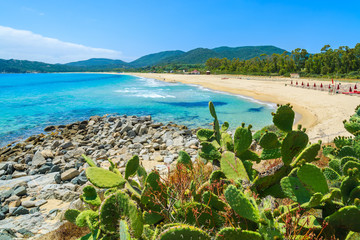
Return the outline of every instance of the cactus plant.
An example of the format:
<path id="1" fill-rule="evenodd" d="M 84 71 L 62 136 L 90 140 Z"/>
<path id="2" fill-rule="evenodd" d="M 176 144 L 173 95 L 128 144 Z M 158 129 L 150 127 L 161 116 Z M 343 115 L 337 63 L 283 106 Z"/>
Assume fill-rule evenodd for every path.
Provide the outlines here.
<path id="1" fill-rule="evenodd" d="M 266 132 L 260 139 L 259 143 L 262 148 L 265 149 L 276 149 L 280 147 L 281 145 L 276 134 L 272 132 Z"/>
<path id="2" fill-rule="evenodd" d="M 282 161 L 283 161 L 285 165 L 290 165 L 294 157 L 303 150 L 306 146 L 308 142 L 308 137 L 306 133 L 302 131 L 298 130 L 299 131 L 292 131 L 287 134 L 282 143 L 281 149 Z"/>
<path id="3" fill-rule="evenodd" d="M 214 131 L 209 129 L 201 129 L 197 131 L 197 136 L 200 141 L 210 141 L 212 139 L 214 135 Z"/>
<path id="4" fill-rule="evenodd" d="M 239 228 L 234 228 L 228 227 L 220 230 L 217 234 L 215 238 L 215 240 L 226 240 L 235 239 L 254 240 L 261 240 L 264 238 L 258 233 L 253 231 L 243 230 Z"/>
<path id="5" fill-rule="evenodd" d="M 329 223 L 331 226 L 340 229 L 346 229 L 350 231 L 360 232 L 360 223 L 359 225 L 360 219 L 360 210 L 358 207 L 354 206 L 347 206 L 340 209 L 331 215 L 325 218 L 325 222 Z"/>
<path id="6" fill-rule="evenodd" d="M 88 227 L 92 230 L 98 224 L 98 220 L 99 215 L 97 212 L 90 210 L 85 210 L 78 215 L 76 219 L 76 225 L 80 227 Z"/>
<path id="7" fill-rule="evenodd" d="M 80 211 L 75 209 L 68 209 L 65 213 L 64 215 L 65 219 L 69 221 L 70 222 L 75 224 L 76 223 L 76 219 L 77 217 L 80 213 Z"/>
<path id="8" fill-rule="evenodd" d="M 84 154 L 82 154 L 82 156 L 86 162 L 87 162 L 90 167 L 97 167 L 96 163 L 90 158 L 88 157 Z"/>
<path id="9" fill-rule="evenodd" d="M 94 185 L 100 188 L 110 188 L 119 186 L 125 184 L 125 180 L 122 176 L 102 168 L 94 167 L 90 167 L 86 169 L 86 175 L 89 181 Z"/>
<path id="10" fill-rule="evenodd" d="M 300 180 L 304 185 L 310 192 L 315 193 L 319 192 L 323 194 L 329 193 L 329 189 L 325 178 L 320 168 L 312 164 L 303 164 L 305 165 L 301 166 L 297 172 L 297 175 Z"/>
<path id="11" fill-rule="evenodd" d="M 80 199 L 87 203 L 92 205 L 95 206 L 100 206 L 101 202 L 101 200 L 97 193 L 95 188 L 91 186 L 87 186 L 83 188 L 83 192 L 84 192 L 80 197 Z"/>
<path id="12" fill-rule="evenodd" d="M 128 226 L 126 221 L 122 220 L 120 220 L 119 229 L 120 240 L 131 240 L 131 236 L 130 235 Z"/>
<path id="13" fill-rule="evenodd" d="M 162 232 L 158 237 L 159 240 L 171 240 L 176 239 L 203 240 L 209 240 L 211 239 L 209 235 L 204 231 L 198 228 L 191 226 L 183 224 L 183 225 L 171 227 Z"/>
<path id="14" fill-rule="evenodd" d="M 214 209 L 218 210 L 219 211 L 225 211 L 226 203 L 221 200 L 218 196 L 213 193 L 209 191 L 205 191 L 207 192 L 203 193 L 202 198 L 203 203 L 209 206 Z"/>
<path id="15" fill-rule="evenodd" d="M 178 164 L 182 164 L 187 168 L 190 170 L 192 169 L 192 162 L 190 156 L 184 151 L 179 151 L 179 155 L 177 161 Z"/>
<path id="16" fill-rule="evenodd" d="M 235 180 L 239 179 L 247 181 L 249 181 L 249 177 L 245 168 L 242 161 L 241 161 L 236 157 L 234 153 L 230 152 L 224 152 L 222 155 L 220 162 L 222 172 L 224 173 L 227 178 Z"/>
<path id="17" fill-rule="evenodd" d="M 127 179 L 132 176 L 135 175 L 139 166 L 139 157 L 136 155 L 135 155 L 126 163 L 125 172 L 125 179 Z"/>
<path id="18" fill-rule="evenodd" d="M 314 161 L 321 147 L 321 141 L 318 141 L 320 142 L 311 145 L 305 148 L 298 156 L 295 160 L 294 163 L 294 165 L 298 163 L 299 161 L 304 160 L 309 163 Z"/>
<path id="19" fill-rule="evenodd" d="M 259 211 L 244 194 L 233 185 L 230 185 L 226 190 L 224 195 L 225 195 L 226 200 L 233 210 L 242 217 L 243 217 L 252 221 L 257 222 L 261 219 L 260 218 Z"/>
<path id="20" fill-rule="evenodd" d="M 202 142 L 201 144 L 202 148 L 200 154 L 199 152 L 200 157 L 204 158 L 205 159 L 210 161 L 217 160 L 221 158 L 221 154 L 218 150 L 212 143 L 206 142 Z"/>
<path id="21" fill-rule="evenodd" d="M 234 137 L 234 149 L 237 156 L 239 156 L 247 150 L 250 146 L 252 142 L 252 135 L 251 130 L 251 126 L 250 124 L 247 128 L 243 127 L 246 125 L 242 123 L 242 127 L 238 127 L 235 132 Z"/>
<path id="22" fill-rule="evenodd" d="M 295 114 L 292 108 L 289 104 L 285 105 L 282 105 L 278 107 L 276 113 L 273 113 L 273 123 L 274 123 L 276 127 L 285 132 L 291 132 L 295 116 Z"/>

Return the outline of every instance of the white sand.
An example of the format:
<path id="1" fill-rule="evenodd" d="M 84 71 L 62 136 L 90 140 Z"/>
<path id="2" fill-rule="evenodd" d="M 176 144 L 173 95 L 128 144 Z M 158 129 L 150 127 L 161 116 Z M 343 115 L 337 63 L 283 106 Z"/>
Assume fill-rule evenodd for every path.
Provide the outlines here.
<path id="1" fill-rule="evenodd" d="M 132 75 L 161 80 L 169 82 L 181 82 L 187 84 L 197 84 L 207 88 L 241 95 L 253 98 L 262 101 L 283 104 L 290 103 L 295 111 L 301 115 L 299 123 L 308 129 L 307 132 L 312 142 L 322 139 L 325 142 L 330 142 L 337 136 L 351 136 L 344 128 L 342 121 L 349 118 L 354 112 L 356 106 L 360 104 L 360 96 L 350 96 L 341 94 L 331 95 L 326 91 L 319 91 L 308 89 L 286 86 L 290 84 L 290 79 L 284 78 L 277 79 L 265 77 L 254 77 L 230 75 L 194 75 L 172 74 L 146 73 L 132 73 Z M 328 86 L 329 82 L 322 81 L 322 83 Z M 321 81 L 315 81 L 319 86 Z M 308 80 L 298 80 L 301 81 L 308 82 Z M 313 85 L 314 81 L 309 84 Z"/>

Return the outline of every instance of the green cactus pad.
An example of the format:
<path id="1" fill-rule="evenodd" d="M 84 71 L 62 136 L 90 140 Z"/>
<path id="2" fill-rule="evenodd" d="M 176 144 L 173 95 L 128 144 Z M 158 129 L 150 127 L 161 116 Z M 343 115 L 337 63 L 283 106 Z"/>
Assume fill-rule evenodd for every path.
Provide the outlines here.
<path id="1" fill-rule="evenodd" d="M 326 167 L 323 169 L 323 173 L 326 179 L 330 181 L 332 181 L 339 180 L 341 177 L 338 173 L 331 168 Z"/>
<path id="2" fill-rule="evenodd" d="M 340 149 L 341 148 L 345 146 L 351 146 L 352 144 L 352 138 L 340 137 L 335 137 L 334 140 L 335 146 Z"/>
<path id="3" fill-rule="evenodd" d="M 75 209 L 68 209 L 65 213 L 64 215 L 65 219 L 69 221 L 70 222 L 75 224 L 76 223 L 76 219 L 77 217 L 80 213 L 80 211 Z"/>
<path id="4" fill-rule="evenodd" d="M 97 193 L 95 188 L 92 186 L 87 186 L 83 188 L 83 192 L 84 192 L 80 197 L 83 201 L 94 206 L 99 206 L 101 205 L 101 201 L 100 198 Z"/>
<path id="5" fill-rule="evenodd" d="M 337 159 L 334 159 L 329 162 L 329 167 L 335 171 L 340 175 L 342 174 L 341 167 L 341 161 Z"/>
<path id="6" fill-rule="evenodd" d="M 226 131 L 227 131 L 229 127 L 229 123 L 225 121 L 222 125 L 221 127 L 221 131 L 225 132 Z"/>
<path id="7" fill-rule="evenodd" d="M 192 169 L 192 162 L 190 157 L 189 154 L 184 151 L 179 151 L 179 155 L 177 161 L 178 164 L 182 164 L 183 165 L 190 170 Z"/>
<path id="8" fill-rule="evenodd" d="M 202 196 L 203 203 L 209 206 L 214 209 L 221 211 L 225 211 L 226 203 L 224 202 L 217 196 L 213 193 L 209 191 L 206 191 Z"/>
<path id="9" fill-rule="evenodd" d="M 359 180 L 356 177 L 352 176 L 347 176 L 342 182 L 340 186 L 341 193 L 343 200 L 344 203 L 347 203 L 350 197 L 351 191 L 360 185 L 360 184 Z"/>
<path id="10" fill-rule="evenodd" d="M 221 135 L 221 141 L 220 141 L 222 149 L 228 151 L 234 151 L 234 143 L 232 138 L 231 135 L 226 132 L 223 132 Z"/>
<path id="11" fill-rule="evenodd" d="M 345 240 L 359 240 L 360 238 L 360 232 L 352 232 L 352 231 L 347 235 Z"/>
<path id="12" fill-rule="evenodd" d="M 221 169 L 222 171 L 228 179 L 232 179 L 235 180 L 239 179 L 247 181 L 249 181 L 249 177 L 243 164 L 235 155 L 234 153 L 226 151 L 222 155 L 220 162 Z"/>
<path id="13" fill-rule="evenodd" d="M 120 239 L 123 240 L 131 240 L 131 237 L 129 231 L 128 225 L 126 221 L 124 220 L 120 220 L 119 229 Z"/>
<path id="14" fill-rule="evenodd" d="M 228 227 L 220 230 L 217 234 L 215 238 L 215 240 L 229 240 L 234 239 L 249 240 L 261 240 L 263 239 L 261 235 L 257 232 L 245 230 L 241 230 L 240 228 L 234 228 Z"/>
<path id="15" fill-rule="evenodd" d="M 145 187 L 141 195 L 141 203 L 148 207 L 150 209 L 160 212 L 161 207 L 160 206 L 160 205 L 165 206 L 167 205 L 167 189 L 166 187 L 161 181 L 159 173 L 155 171 L 152 171 L 147 177 L 145 183 Z"/>
<path id="16" fill-rule="evenodd" d="M 139 157 L 136 155 L 135 155 L 126 163 L 125 172 L 125 179 L 127 179 L 132 176 L 135 175 L 137 170 L 139 166 Z"/>
<path id="17" fill-rule="evenodd" d="M 91 229 L 98 223 L 98 219 L 99 215 L 97 212 L 90 210 L 85 210 L 78 215 L 76 219 L 76 225 L 80 227 L 88 227 Z"/>
<path id="18" fill-rule="evenodd" d="M 88 179 L 91 183 L 97 187 L 102 188 L 110 188 L 119 186 L 125 184 L 125 180 L 122 176 L 102 168 L 94 167 L 90 167 L 86 169 L 86 175 Z"/>
<path id="19" fill-rule="evenodd" d="M 285 177 L 280 180 L 281 187 L 286 196 L 293 200 L 293 201 L 297 202 L 301 204 L 308 202 L 310 200 L 311 196 L 310 192 L 305 188 L 299 179 L 300 178 L 294 177 Z"/>
<path id="20" fill-rule="evenodd" d="M 264 176 L 259 176 L 254 180 L 253 185 L 256 189 L 256 191 L 260 193 L 264 191 L 268 188 L 274 185 L 278 185 L 283 177 L 287 176 L 290 171 L 290 167 L 286 166 L 281 166 L 280 168 L 276 170 L 273 174 L 271 174 Z"/>
<path id="21" fill-rule="evenodd" d="M 332 226 L 336 228 L 346 229 L 351 231 L 360 232 L 360 223 L 359 225 L 360 219 L 360 209 L 355 206 L 346 206 L 337 211 L 331 215 L 325 218 L 325 222 L 327 222 Z"/>
<path id="22" fill-rule="evenodd" d="M 358 186 L 352 190 L 350 194 L 349 201 L 350 203 L 354 203 L 354 201 L 356 198 L 360 199 L 360 186 Z"/>
<path id="23" fill-rule="evenodd" d="M 343 166 L 342 171 L 345 176 L 348 176 L 348 170 L 351 169 L 358 168 L 356 169 L 360 170 L 360 164 L 359 162 L 351 161 L 347 161 L 345 165 Z"/>
<path id="24" fill-rule="evenodd" d="M 347 146 L 343 146 L 345 147 L 341 148 L 336 157 L 339 159 L 342 159 L 344 157 L 351 157 L 358 158 L 358 156 L 353 147 Z"/>
<path id="25" fill-rule="evenodd" d="M 213 118 L 217 118 L 216 112 L 215 109 L 214 105 L 210 100 L 209 105 L 209 109 L 210 113 Z"/>
<path id="26" fill-rule="evenodd" d="M 341 158 L 340 163 L 340 168 L 342 173 L 345 174 L 345 172 L 343 172 L 343 169 L 346 163 L 350 161 L 354 162 L 358 162 L 360 161 L 356 158 L 354 157 L 350 157 L 349 156 Z"/>
<path id="27" fill-rule="evenodd" d="M 237 156 L 239 156 L 244 152 L 251 146 L 252 140 L 252 135 L 251 131 L 249 127 L 248 128 L 242 127 L 238 127 L 235 132 L 234 137 L 234 149 L 236 153 Z"/>
<path id="28" fill-rule="evenodd" d="M 356 121 L 346 121 L 344 124 L 344 128 L 350 133 L 356 136 L 359 135 L 360 131 L 360 122 Z"/>
<path id="29" fill-rule="evenodd" d="M 166 240 L 183 239 L 196 240 L 209 240 L 211 239 L 209 235 L 204 231 L 198 228 L 192 226 L 184 225 L 179 225 L 181 226 L 176 226 L 169 228 L 161 233 L 158 237 L 159 240 Z"/>
<path id="30" fill-rule="evenodd" d="M 304 160 L 309 163 L 314 161 L 321 147 L 321 145 L 320 143 L 316 143 L 309 146 L 302 151 L 296 159 L 295 162 L 300 162 L 298 161 Z"/>
<path id="31" fill-rule="evenodd" d="M 313 208 L 319 206 L 322 202 L 323 194 L 319 193 L 315 193 L 310 199 L 309 202 L 306 203 L 301 205 L 302 208 Z"/>
<path id="32" fill-rule="evenodd" d="M 221 154 L 213 144 L 206 142 L 202 142 L 201 144 L 202 148 L 200 154 L 199 152 L 200 157 L 201 157 L 207 160 L 214 161 L 212 160 L 217 160 L 221 158 Z"/>
<path id="33" fill-rule="evenodd" d="M 227 187 L 227 188 L 224 195 L 225 195 L 226 200 L 233 210 L 240 216 L 255 222 L 259 222 L 260 216 L 259 211 L 244 194 L 233 185 L 231 185 Z"/>
<path id="34" fill-rule="evenodd" d="M 329 189 L 325 178 L 320 168 L 312 164 L 303 164 L 305 165 L 301 166 L 297 173 L 297 175 L 300 180 L 304 185 L 310 192 L 315 193 L 319 192 L 323 194 L 329 193 Z"/>
<path id="35" fill-rule="evenodd" d="M 226 179 L 226 177 L 224 173 L 220 170 L 215 170 L 217 171 L 213 171 L 210 176 L 209 181 L 210 179 L 210 183 L 218 182 L 222 179 Z"/>
<path id="36" fill-rule="evenodd" d="M 160 214 L 156 212 L 152 211 L 150 212 L 144 211 L 143 214 L 143 218 L 145 223 L 148 224 L 152 225 L 156 224 L 162 220 L 165 219 L 163 218 L 165 217 Z"/>
<path id="37" fill-rule="evenodd" d="M 280 148 L 276 149 L 265 149 L 261 152 L 260 159 L 264 160 L 275 159 L 280 158 L 281 156 L 281 152 Z"/>
<path id="38" fill-rule="evenodd" d="M 275 114 L 273 114 L 273 122 L 275 126 L 281 130 L 286 132 L 290 132 L 292 131 L 292 127 L 294 122 L 295 114 L 290 105 L 281 105 L 277 110 Z"/>
<path id="39" fill-rule="evenodd" d="M 214 131 L 209 129 L 201 129 L 197 131 L 197 138 L 201 141 L 210 141 L 214 135 Z"/>
<path id="40" fill-rule="evenodd" d="M 288 133 L 282 143 L 281 151 L 282 159 L 285 165 L 290 165 L 292 161 L 293 158 L 305 148 L 308 142 L 308 137 L 306 133 L 302 131 L 293 131 Z"/>
<path id="41" fill-rule="evenodd" d="M 140 182 L 142 185 L 145 182 L 147 175 L 146 169 L 142 166 L 140 165 L 137 170 L 137 175 Z"/>
<path id="42" fill-rule="evenodd" d="M 87 162 L 90 167 L 97 167 L 96 163 L 90 158 L 88 157 L 84 154 L 82 154 L 82 156 L 86 162 Z"/>
<path id="43" fill-rule="evenodd" d="M 260 146 L 264 149 L 275 149 L 279 148 L 281 144 L 278 140 L 278 138 L 276 134 L 272 132 L 267 132 L 261 137 L 259 142 Z"/>
<path id="44" fill-rule="evenodd" d="M 212 228 L 213 227 L 218 227 L 222 225 L 224 220 L 216 211 L 212 209 L 208 206 L 207 205 L 196 202 L 189 202 L 182 208 L 184 209 L 180 212 L 184 212 L 185 216 L 183 220 L 185 223 L 198 226 L 199 227 L 204 227 L 204 226 Z"/>
<path id="45" fill-rule="evenodd" d="M 254 152 L 248 149 L 244 152 L 241 154 L 236 156 L 238 157 L 243 161 L 249 160 L 254 161 L 258 163 L 260 163 L 261 160 L 259 156 Z"/>

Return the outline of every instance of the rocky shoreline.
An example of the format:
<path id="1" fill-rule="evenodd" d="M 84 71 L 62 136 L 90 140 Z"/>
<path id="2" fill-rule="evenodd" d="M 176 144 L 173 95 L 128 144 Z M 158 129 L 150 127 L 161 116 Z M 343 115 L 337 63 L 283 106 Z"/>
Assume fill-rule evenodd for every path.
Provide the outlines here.
<path id="1" fill-rule="evenodd" d="M 84 186 L 88 185 L 84 169 L 88 166 L 81 155 L 84 154 L 95 160 L 98 165 L 105 168 L 109 166 L 108 158 L 119 165 L 119 171 L 124 171 L 126 162 L 135 154 L 139 155 L 141 163 L 148 172 L 155 168 L 162 174 L 167 174 L 171 165 L 176 159 L 180 150 L 184 150 L 195 160 L 199 143 L 196 137 L 196 130 L 191 130 L 186 127 L 170 123 L 166 125 L 153 122 L 150 116 L 120 116 L 106 115 L 102 117 L 93 115 L 89 120 L 65 125 L 45 127 L 48 134 L 41 134 L 32 136 L 22 142 L 5 147 L 0 149 L 0 239 L 12 239 L 35 238 L 54 230 L 61 225 L 62 214 L 68 207 L 81 209 L 81 202 L 78 198 Z"/>

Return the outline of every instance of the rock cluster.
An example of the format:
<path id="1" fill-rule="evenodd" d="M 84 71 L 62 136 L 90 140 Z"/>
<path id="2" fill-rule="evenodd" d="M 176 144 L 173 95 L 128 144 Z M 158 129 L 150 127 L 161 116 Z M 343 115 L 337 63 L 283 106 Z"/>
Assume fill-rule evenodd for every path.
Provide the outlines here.
<path id="1" fill-rule="evenodd" d="M 3 236 L 20 238 L 46 232 L 48 228 L 53 230 L 54 226 L 46 223 L 48 219 L 56 218 L 59 209 L 55 208 L 48 211 L 47 202 L 53 199 L 74 207 L 79 203 L 78 198 L 84 185 L 88 184 L 84 170 L 87 166 L 81 155 L 84 154 L 90 157 L 101 167 L 108 168 L 109 164 L 108 157 L 119 166 L 121 172 L 125 170 L 126 162 L 135 154 L 139 155 L 142 165 L 149 171 L 155 168 L 163 174 L 167 173 L 169 165 L 177 159 L 179 150 L 187 151 L 194 160 L 197 154 L 198 142 L 194 130 L 190 130 L 185 127 L 172 124 L 165 125 L 153 122 L 150 116 L 137 117 L 133 116 L 106 116 L 93 116 L 87 121 L 78 122 L 66 125 L 50 126 L 44 129 L 50 133 L 31 136 L 23 142 L 10 145 L 0 149 L 0 238 Z M 23 225 L 24 221 L 27 223 L 34 222 L 34 224 Z"/>

